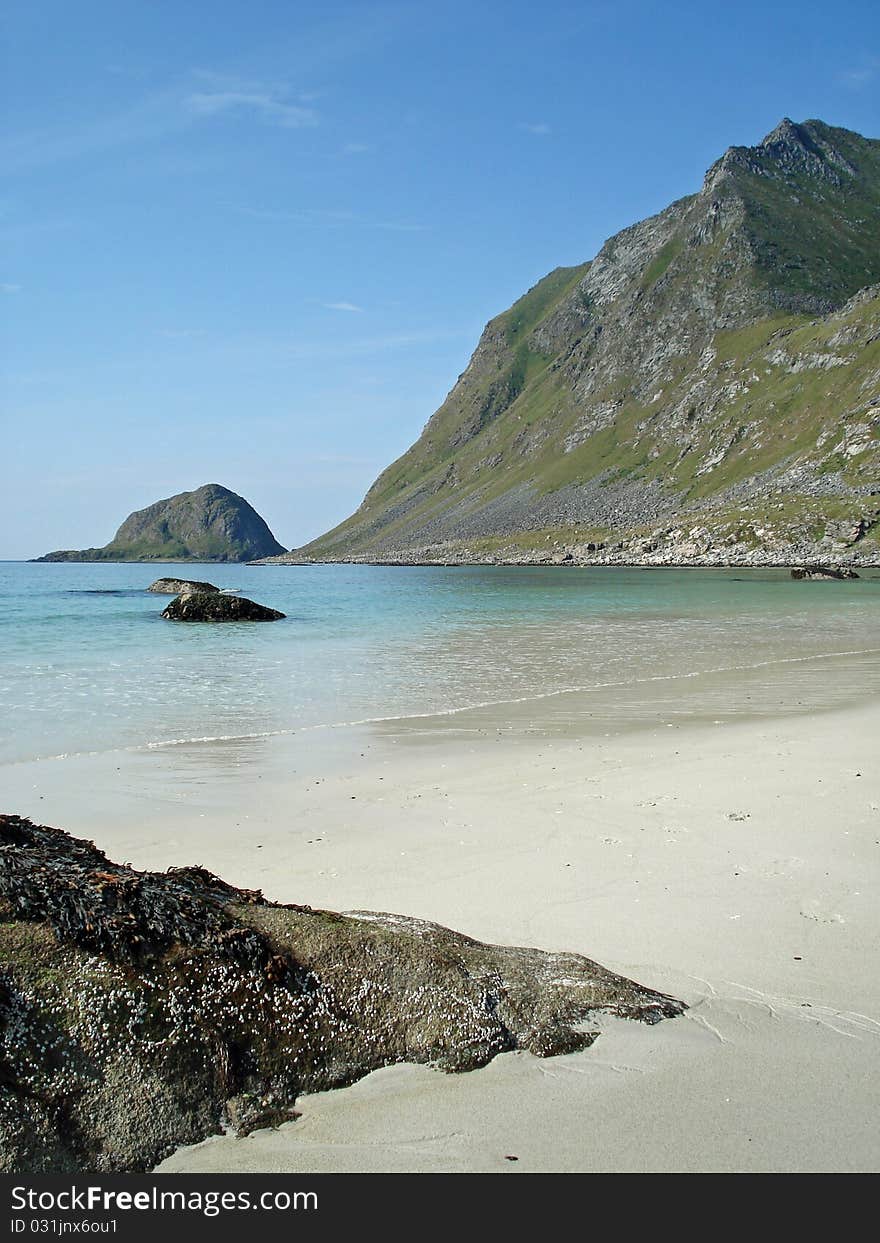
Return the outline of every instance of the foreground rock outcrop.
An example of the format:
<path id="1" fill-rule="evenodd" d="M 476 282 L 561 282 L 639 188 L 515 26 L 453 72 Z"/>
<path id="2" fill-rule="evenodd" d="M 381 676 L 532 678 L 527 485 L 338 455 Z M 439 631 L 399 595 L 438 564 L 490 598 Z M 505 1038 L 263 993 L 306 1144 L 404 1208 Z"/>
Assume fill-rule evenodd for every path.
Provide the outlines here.
<path id="1" fill-rule="evenodd" d="M 35 559 L 42 562 L 122 561 L 129 562 L 163 561 L 240 562 L 281 554 L 284 550 L 263 519 L 243 497 L 218 484 L 207 484 L 191 492 L 185 492 L 158 502 L 132 514 L 122 523 L 112 541 L 102 548 L 56 551 Z"/>
<path id="2" fill-rule="evenodd" d="M 618 976 L 581 955 L 486 945 L 436 925 L 400 916 L 356 912 L 348 915 L 268 902 L 257 892 L 235 889 L 197 866 L 147 874 L 111 862 L 91 843 L 8 814 L 0 817 L 0 1172 L 143 1171 L 179 1146 L 231 1127 L 241 1132 L 293 1118 L 299 1094 L 349 1084 L 376 1068 L 399 1061 L 429 1062 L 451 1072 L 480 1067 L 504 1050 L 527 1049 L 542 1057 L 589 1047 L 597 1034 L 583 1025 L 600 1011 L 652 1023 L 682 1013 L 683 1003 Z"/>
<path id="3" fill-rule="evenodd" d="M 208 622 L 269 621 L 284 619 L 286 614 L 240 596 L 199 590 L 183 592 L 168 604 L 162 613 L 162 617 L 169 620 L 189 622 Z"/>
<path id="4" fill-rule="evenodd" d="M 177 595 L 187 592 L 200 592 L 215 593 L 220 591 L 219 587 L 207 582 L 169 577 L 160 577 L 151 584 L 146 590 L 151 593 Z"/>

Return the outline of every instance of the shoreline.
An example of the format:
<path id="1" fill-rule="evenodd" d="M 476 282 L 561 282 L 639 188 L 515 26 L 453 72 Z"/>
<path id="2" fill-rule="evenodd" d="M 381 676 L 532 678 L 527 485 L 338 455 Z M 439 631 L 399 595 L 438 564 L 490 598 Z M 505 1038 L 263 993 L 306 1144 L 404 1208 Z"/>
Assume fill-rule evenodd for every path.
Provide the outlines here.
<path id="1" fill-rule="evenodd" d="M 219 1138 L 169 1156 L 164 1170 L 388 1170 L 871 1169 L 880 1161 L 880 1088 L 872 1074 L 880 1035 L 880 984 L 869 970 L 880 924 L 873 900 L 880 863 L 880 781 L 874 755 L 880 724 L 880 636 L 876 624 L 876 571 L 856 589 L 806 594 L 780 571 L 704 573 L 705 586 L 607 570 L 621 585 L 592 629 L 580 601 L 606 596 L 599 574 L 574 585 L 567 608 L 540 611 L 545 579 L 524 569 L 505 578 L 541 587 L 507 647 L 490 607 L 474 632 L 449 625 L 431 649 L 463 674 L 433 683 L 410 644 L 407 694 L 335 695 L 279 701 L 270 712 L 191 712 L 119 717 L 126 729 L 20 736 L 12 756 L 59 744 L 66 757 L 3 765 L 4 809 L 96 842 L 109 857 L 149 872 L 196 865 L 269 899 L 331 911 L 374 911 L 431 921 L 485 943 L 581 954 L 690 1006 L 687 1016 L 638 1034 L 632 1025 L 608 1021 L 591 1050 L 547 1060 L 505 1053 L 490 1068 L 455 1077 L 405 1062 L 379 1070 L 349 1088 L 299 1099 L 300 1121 L 244 1139 Z M 235 649 L 251 678 L 273 669 L 249 634 Z M 442 586 L 454 596 L 495 579 L 477 571 Z M 90 578 L 148 582 L 145 570 L 92 570 Z M 441 591 L 426 607 L 426 631 L 446 619 Z M 445 576 L 425 571 L 403 593 L 412 596 Z M 305 580 L 287 581 L 287 596 L 307 595 Z M 307 576 L 319 586 L 334 576 L 330 570 Z M 722 579 L 752 581 L 729 592 Z M 394 577 L 375 574 L 386 595 Z M 242 584 L 246 570 L 221 581 Z"/>
<path id="2" fill-rule="evenodd" d="M 485 567 L 609 568 L 662 570 L 711 569 L 731 570 L 768 569 L 787 570 L 825 566 L 859 569 L 880 569 L 880 555 L 843 556 L 825 551 L 801 556 L 787 556 L 745 560 L 714 557 L 691 557 L 681 560 L 669 559 L 651 560 L 612 556 L 586 559 L 565 556 L 506 558 L 470 556 L 427 558 L 389 555 L 385 558 L 364 556 L 329 558 L 294 557 L 291 553 L 276 557 L 244 561 L 162 560 L 139 561 L 135 560 L 115 561 L 104 559 L 72 559 L 48 561 L 44 558 L 0 559 L 0 564 L 142 565 L 147 566 L 161 565 L 202 566 L 300 567 L 324 565 L 359 565 L 381 567 L 432 567 L 436 568 Z"/>
<path id="3" fill-rule="evenodd" d="M 55 770 L 56 781 L 48 783 L 62 790 L 82 783 L 92 789 L 96 778 L 75 781 L 64 766 L 85 766 L 122 772 L 122 765 L 149 762 L 168 765 L 167 780 L 173 781 L 175 756 L 185 756 L 188 768 L 203 757 L 206 773 L 214 763 L 224 768 L 223 752 L 235 748 L 304 751 L 333 757 L 334 768 L 347 763 L 347 758 L 387 737 L 417 741 L 422 737 L 439 746 L 461 736 L 503 733 L 510 741 L 537 736 L 578 742 L 643 733 L 663 724 L 683 728 L 827 715 L 872 703 L 871 686 L 880 646 L 792 656 L 777 656 L 755 661 L 559 687 L 550 690 L 433 709 L 349 719 L 300 723 L 268 730 L 154 739 L 91 750 L 77 750 L 5 760 L 0 767 L 9 789 L 26 790 L 31 777 Z M 824 683 L 813 682 L 808 700 L 784 701 L 785 677 L 799 666 L 823 671 Z M 695 695 L 708 694 L 714 682 L 722 693 L 736 678 L 741 700 L 720 721 L 710 702 L 695 707 Z M 757 680 L 750 695 L 743 694 L 749 678 Z M 669 690 L 681 697 L 672 702 L 662 694 Z M 278 768 L 278 756 L 267 761 Z M 257 762 L 250 755 L 244 765 Z M 23 814 L 34 815 L 33 805 Z M 54 814 L 65 814 L 63 805 Z"/>
<path id="4" fill-rule="evenodd" d="M 880 926 L 872 895 L 880 857 L 880 777 L 873 762 L 880 710 L 876 702 L 729 721 L 654 719 L 633 730 L 545 728 L 530 705 L 487 710 L 465 730 L 398 721 L 271 741 L 176 748 L 170 753 L 54 765 L 58 788 L 31 790 L 33 817 L 94 839 L 109 854 L 146 869 L 196 863 L 268 897 L 333 910 L 383 910 L 436 921 L 484 941 L 582 953 L 639 982 L 680 997 L 692 1007 L 685 1018 L 638 1033 L 634 1024 L 608 1023 L 592 1050 L 548 1060 L 506 1053 L 485 1069 L 457 1077 L 403 1063 L 374 1073 L 351 1087 L 299 1100 L 300 1121 L 244 1139 L 216 1138 L 168 1157 L 160 1171 L 344 1170 L 871 1169 L 880 1159 L 876 1122 L 880 1090 L 873 1072 L 880 1032 L 880 983 L 868 969 Z"/>
<path id="5" fill-rule="evenodd" d="M 432 567 L 436 568 L 475 567 L 584 568 L 609 568 L 663 570 L 712 569 L 730 570 L 767 569 L 789 570 L 827 566 L 843 569 L 880 569 L 880 558 L 842 557 L 827 555 L 817 557 L 742 561 L 734 560 L 692 558 L 682 561 L 668 560 L 656 561 L 608 558 L 585 560 L 564 557 L 521 559 L 463 557 L 459 559 L 440 558 L 436 559 L 399 557 L 391 559 L 360 557 L 302 559 L 269 558 L 243 563 L 255 567 L 299 567 L 323 565 L 357 565 L 381 567 Z"/>
<path id="6" fill-rule="evenodd" d="M 880 1158 L 876 1121 L 880 1090 L 873 1072 L 880 1032 L 880 985 L 867 968 L 880 923 L 871 895 L 880 844 L 880 782 L 870 766 L 880 707 L 867 705 L 830 714 L 738 722 L 722 729 L 702 724 L 597 739 L 487 738 L 411 747 L 404 738 L 388 739 L 361 769 L 319 778 L 311 794 L 287 786 L 288 830 L 273 817 L 259 828 L 268 867 L 249 863 L 244 841 L 211 851 L 275 896 L 338 909 L 380 909 L 432 918 L 485 941 L 581 952 L 645 984 L 678 995 L 692 1007 L 685 1017 L 640 1035 L 631 1024 L 608 1023 L 592 1050 L 545 1061 L 522 1054 L 503 1055 L 485 1069 L 458 1077 L 404 1064 L 378 1071 L 349 1088 L 299 1100 L 300 1121 L 241 1140 L 220 1137 L 177 1152 L 160 1171 L 501 1170 L 512 1153 L 518 1170 L 871 1170 Z"/>

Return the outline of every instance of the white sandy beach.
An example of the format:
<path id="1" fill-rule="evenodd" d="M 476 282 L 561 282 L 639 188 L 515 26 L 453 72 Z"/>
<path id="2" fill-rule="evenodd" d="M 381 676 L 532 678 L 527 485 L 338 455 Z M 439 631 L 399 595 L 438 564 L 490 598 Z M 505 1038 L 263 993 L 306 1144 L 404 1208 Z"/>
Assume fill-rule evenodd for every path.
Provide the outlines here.
<path id="1" fill-rule="evenodd" d="M 227 780 L 205 779 L 205 751 L 87 757 L 13 768 L 7 806 L 96 840 L 111 856 L 147 868 L 197 861 L 239 885 L 261 887 L 269 897 L 338 909 L 381 909 L 430 918 L 487 941 L 580 951 L 629 976 L 688 1001 L 688 1017 L 653 1027 L 613 1020 L 588 1052 L 544 1061 L 522 1053 L 503 1055 L 486 1069 L 457 1077 L 413 1065 L 386 1068 L 350 1088 L 303 1099 L 299 1122 L 242 1139 L 222 1137 L 176 1153 L 159 1168 L 170 1171 L 870 1170 L 880 1163 L 878 908 L 876 894 L 880 841 L 879 707 L 868 706 L 808 715 L 680 726 L 667 722 L 618 735 L 534 736 L 525 704 L 512 731 L 510 710 L 498 709 L 494 732 L 484 712 L 472 736 L 465 713 L 447 734 L 411 723 L 262 741 L 259 756 L 232 748 L 225 756 Z"/>

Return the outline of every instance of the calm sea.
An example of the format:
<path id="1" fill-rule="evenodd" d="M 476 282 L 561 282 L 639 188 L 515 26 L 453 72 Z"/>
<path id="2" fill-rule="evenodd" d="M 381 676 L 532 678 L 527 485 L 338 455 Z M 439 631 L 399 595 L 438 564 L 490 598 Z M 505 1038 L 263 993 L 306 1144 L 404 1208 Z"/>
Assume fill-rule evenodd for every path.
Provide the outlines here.
<path id="1" fill-rule="evenodd" d="M 167 745 L 189 740 L 270 736 L 317 726 L 454 712 L 478 705 L 533 701 L 536 721 L 566 714 L 566 691 L 579 690 L 578 705 L 594 704 L 599 717 L 626 714 L 720 715 L 837 705 L 875 695 L 880 687 L 880 574 L 845 583 L 794 583 L 785 571 L 681 571 L 604 568 L 451 568 L 187 566 L 182 572 L 209 579 L 287 613 L 286 621 L 271 624 L 185 625 L 160 619 L 167 598 L 144 591 L 155 576 L 175 572 L 172 566 L 0 563 L 0 689 L 3 705 L 0 762 Z"/>

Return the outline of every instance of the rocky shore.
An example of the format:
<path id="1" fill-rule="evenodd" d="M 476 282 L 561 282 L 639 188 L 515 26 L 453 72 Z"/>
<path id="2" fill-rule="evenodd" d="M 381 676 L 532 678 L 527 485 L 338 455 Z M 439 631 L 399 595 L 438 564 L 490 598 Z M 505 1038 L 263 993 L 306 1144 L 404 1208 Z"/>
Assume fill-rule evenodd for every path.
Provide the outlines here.
<path id="1" fill-rule="evenodd" d="M 242 1134 L 295 1117 L 295 1101 L 303 1093 L 350 1084 L 376 1068 L 403 1061 L 432 1063 L 449 1072 L 482 1067 L 503 1050 L 526 1049 L 542 1057 L 586 1048 L 598 1034 L 584 1026 L 601 1011 L 650 1023 L 682 1013 L 683 1003 L 632 982 L 579 955 L 486 945 L 431 923 L 400 916 L 360 912 L 345 915 L 267 901 L 260 892 L 236 889 L 197 866 L 162 873 L 139 872 L 109 860 L 92 843 L 8 814 L 0 819 L 0 1172 L 144 1171 L 178 1147 L 228 1129 Z"/>
<path id="2" fill-rule="evenodd" d="M 642 537 L 612 541 L 559 543 L 549 540 L 535 548 L 501 547 L 490 551 L 453 544 L 443 544 L 397 550 L 386 550 L 376 556 L 354 555 L 336 558 L 311 557 L 294 552 L 283 556 L 255 561 L 253 565 L 366 564 L 373 565 L 501 565 L 612 566 L 642 568 L 793 568 L 825 565 L 865 569 L 880 567 L 880 555 L 874 546 L 862 550 L 850 546 L 836 547 L 832 544 L 788 544 L 751 548 L 740 545 L 720 547 L 697 530 L 684 539 Z"/>
<path id="3" fill-rule="evenodd" d="M 303 548 L 250 563 L 258 565 L 294 565 L 328 563 L 403 565 L 606 565 L 645 567 L 806 567 L 824 565 L 867 568 L 880 566 L 880 509 L 873 491 L 839 518 L 829 519 L 819 513 L 803 513 L 793 520 L 782 492 L 771 515 L 745 520 L 740 512 L 726 519 L 711 512 L 682 515 L 664 525 L 637 525 L 627 522 L 583 534 L 577 527 L 535 528 L 522 532 L 396 546 L 388 540 L 368 552 L 321 556 Z"/>

